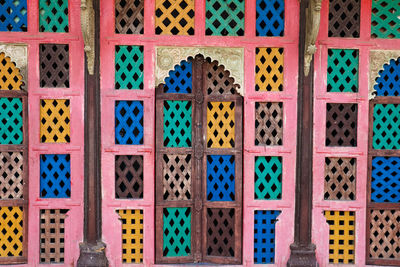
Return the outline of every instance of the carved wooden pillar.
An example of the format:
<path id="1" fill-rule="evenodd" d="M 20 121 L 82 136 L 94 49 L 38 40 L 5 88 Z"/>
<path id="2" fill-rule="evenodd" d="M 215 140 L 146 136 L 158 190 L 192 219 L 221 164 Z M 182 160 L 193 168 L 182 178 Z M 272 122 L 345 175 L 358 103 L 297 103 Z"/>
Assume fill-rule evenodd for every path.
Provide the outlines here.
<path id="1" fill-rule="evenodd" d="M 100 164 L 101 160 L 100 141 L 100 90 L 99 55 L 100 51 L 99 36 L 100 32 L 99 17 L 99 0 L 81 0 L 81 21 L 82 33 L 85 44 L 86 63 L 85 74 L 85 115 L 84 119 L 85 135 L 85 168 L 84 172 L 85 186 L 84 242 L 80 244 L 80 255 L 77 266 L 108 266 L 108 262 L 105 254 L 105 245 L 101 240 L 101 180 Z"/>
<path id="2" fill-rule="evenodd" d="M 300 6 L 300 24 L 299 57 L 298 104 L 297 144 L 296 175 L 296 189 L 295 220 L 295 232 L 294 243 L 290 246 L 291 254 L 287 266 L 317 266 L 315 254 L 315 245 L 311 242 L 312 208 L 312 192 L 313 174 L 312 170 L 313 156 L 313 71 L 313 55 L 315 51 L 315 41 L 318 33 L 319 19 L 320 0 L 302 0 Z"/>

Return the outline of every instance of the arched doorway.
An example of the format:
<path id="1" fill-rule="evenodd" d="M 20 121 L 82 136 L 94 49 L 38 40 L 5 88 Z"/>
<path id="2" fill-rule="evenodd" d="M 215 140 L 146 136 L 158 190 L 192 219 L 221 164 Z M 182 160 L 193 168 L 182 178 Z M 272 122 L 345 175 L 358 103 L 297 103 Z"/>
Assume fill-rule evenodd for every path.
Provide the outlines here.
<path id="1" fill-rule="evenodd" d="M 216 61 L 198 55 L 183 62 L 170 72 L 164 83 L 156 87 L 156 263 L 169 263 L 202 262 L 232 264 L 241 263 L 242 217 L 242 118 L 243 98 L 237 92 L 238 86 L 225 68 Z"/>

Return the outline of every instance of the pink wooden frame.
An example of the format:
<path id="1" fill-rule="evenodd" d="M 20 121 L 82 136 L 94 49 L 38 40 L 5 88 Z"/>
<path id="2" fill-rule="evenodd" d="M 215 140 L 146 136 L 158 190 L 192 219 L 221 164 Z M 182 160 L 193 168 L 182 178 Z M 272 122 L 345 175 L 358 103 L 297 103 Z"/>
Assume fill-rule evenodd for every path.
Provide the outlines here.
<path id="1" fill-rule="evenodd" d="M 355 237 L 355 266 L 365 266 L 366 254 L 366 226 L 366 193 L 367 186 L 368 126 L 369 102 L 368 98 L 369 84 L 369 54 L 371 50 L 399 49 L 400 41 L 393 39 L 371 39 L 371 10 L 372 0 L 361 0 L 361 15 L 360 38 L 328 38 L 328 26 L 329 0 L 323 0 L 321 11 L 321 23 L 317 43 L 317 49 L 314 62 L 314 126 L 314 135 L 313 172 L 314 176 L 313 189 L 313 222 L 312 235 L 313 243 L 318 245 L 316 251 L 318 263 L 321 267 L 329 265 L 329 227 L 322 211 L 330 210 L 345 211 L 355 211 L 356 226 Z M 327 52 L 329 48 L 354 49 L 359 49 L 359 91 L 355 93 L 327 93 Z M 356 186 L 356 201 L 324 201 L 324 175 L 325 157 L 352 157 L 357 159 Z M 357 142 L 357 147 L 325 147 L 326 103 L 358 103 Z"/>
<path id="2" fill-rule="evenodd" d="M 84 74 L 83 70 L 84 65 L 83 42 L 80 27 L 80 0 L 69 0 L 69 33 L 39 33 L 39 15 L 38 0 L 28 0 L 28 32 L 1 32 L 0 43 L 19 43 L 26 44 L 28 48 L 28 103 L 29 125 L 29 210 L 28 233 L 28 263 L 15 266 L 38 266 L 40 262 L 40 209 L 69 209 L 65 223 L 65 253 L 64 264 L 71 266 L 75 264 L 79 256 L 79 243 L 83 241 L 83 194 L 84 186 L 83 173 L 84 165 L 83 161 L 84 143 L 83 115 L 84 105 Z M 71 154 L 71 199 L 41 199 L 39 191 L 40 185 L 40 154 Z M 67 144 L 56 144 L 40 143 L 40 99 L 70 99 L 71 125 L 71 142 Z M 70 88 L 40 88 L 39 65 L 39 44 L 52 43 L 68 44 L 70 49 Z M 40 266 L 52 266 L 55 264 L 40 264 Z"/>
<path id="3" fill-rule="evenodd" d="M 101 0 L 101 58 L 106 60 L 101 60 L 101 94 L 102 116 L 102 145 L 103 231 L 104 240 L 107 245 L 106 253 L 111 266 L 122 266 L 121 227 L 116 210 L 121 209 L 144 209 L 144 266 L 154 265 L 154 152 L 155 146 L 154 142 L 155 70 L 155 55 L 157 46 L 198 46 L 243 47 L 245 62 L 244 71 L 245 75 L 244 118 L 245 127 L 244 138 L 244 165 L 243 250 L 243 266 L 253 266 L 254 210 L 281 210 L 276 227 L 276 266 L 283 266 L 289 258 L 289 246 L 293 241 L 294 217 L 295 170 L 294 165 L 296 153 L 297 105 L 298 37 L 299 4 L 297 0 L 285 0 L 285 37 L 255 37 L 255 18 L 256 4 L 254 0 L 246 1 L 245 18 L 245 37 L 235 37 L 205 36 L 205 0 L 195 0 L 195 36 L 171 36 L 154 34 L 154 22 L 155 0 L 144 0 L 144 35 L 128 34 L 115 34 L 114 24 L 115 20 L 115 1 Z M 114 100 L 144 100 L 144 145 L 115 145 L 114 136 Z M 144 45 L 144 90 L 114 90 L 114 71 L 115 45 Z M 114 157 L 119 154 L 144 155 L 144 200 L 115 200 L 115 182 Z M 284 47 L 284 92 L 255 92 L 255 47 Z M 284 102 L 284 133 L 283 146 L 271 146 L 267 147 L 255 146 L 254 124 L 256 102 Z M 270 201 L 254 201 L 254 157 L 259 156 L 281 156 L 283 160 L 283 185 L 282 200 Z"/>

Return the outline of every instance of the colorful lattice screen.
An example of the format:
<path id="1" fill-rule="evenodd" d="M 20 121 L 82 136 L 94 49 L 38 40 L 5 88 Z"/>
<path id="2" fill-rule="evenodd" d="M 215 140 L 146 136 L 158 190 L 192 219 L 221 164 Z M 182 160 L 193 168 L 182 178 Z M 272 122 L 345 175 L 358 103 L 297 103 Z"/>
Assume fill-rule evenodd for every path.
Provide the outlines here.
<path id="1" fill-rule="evenodd" d="M 23 89 L 24 85 L 23 78 L 19 68 L 17 68 L 15 63 L 10 60 L 12 59 L 4 54 L 6 53 L 0 53 L 0 90 L 19 90 Z"/>
<path id="2" fill-rule="evenodd" d="M 255 145 L 265 145 L 269 146 L 282 145 L 283 141 L 283 102 L 255 102 Z"/>
<path id="3" fill-rule="evenodd" d="M 326 146 L 357 146 L 357 121 L 358 105 L 350 103 L 327 103 L 326 108 L 327 111 L 326 116 Z"/>
<path id="4" fill-rule="evenodd" d="M 329 0 L 329 24 L 328 37 L 351 37 L 356 38 L 360 37 L 360 20 L 361 4 L 361 0 Z"/>
<path id="5" fill-rule="evenodd" d="M 48 209 L 44 210 L 40 210 L 40 263 L 64 263 L 65 248 L 65 218 L 66 220 L 68 209 Z"/>
<path id="6" fill-rule="evenodd" d="M 163 256 L 167 257 L 186 256 L 191 253 L 191 208 L 163 208 Z"/>
<path id="7" fill-rule="evenodd" d="M 324 199 L 327 200 L 356 200 L 356 172 L 357 168 L 356 164 L 356 160 L 357 159 L 353 158 L 326 157 L 325 160 Z"/>
<path id="8" fill-rule="evenodd" d="M 205 253 L 209 256 L 214 256 L 235 257 L 235 209 L 223 208 L 207 208 L 206 229 L 206 250 L 208 251 Z"/>
<path id="9" fill-rule="evenodd" d="M 69 198 L 71 195 L 71 176 L 70 155 L 66 154 L 45 154 L 40 156 L 40 197 L 45 198 Z"/>
<path id="10" fill-rule="evenodd" d="M 398 119 L 398 115 L 400 111 L 400 104 L 375 104 L 373 108 L 373 134 L 372 145 L 374 149 L 400 149 L 400 120 Z"/>
<path id="11" fill-rule="evenodd" d="M 232 0 L 226 1 L 210 0 L 206 0 L 206 35 L 227 36 L 244 36 L 244 24 L 245 4 L 245 0 Z"/>
<path id="12" fill-rule="evenodd" d="M 164 105 L 163 112 L 164 116 L 163 141 L 165 147 L 192 147 L 192 102 L 188 101 L 172 101 L 164 101 Z"/>
<path id="13" fill-rule="evenodd" d="M 2 0 L 0 3 L 0 31 L 23 32 L 27 32 L 27 16 L 28 18 L 27 10 L 27 0 Z"/>
<path id="14" fill-rule="evenodd" d="M 256 36 L 284 36 L 284 26 L 285 24 L 284 19 L 284 15 L 285 9 L 284 0 L 256 0 Z"/>
<path id="15" fill-rule="evenodd" d="M 23 143 L 23 123 L 23 100 L 20 98 L 11 98 L 1 97 L 0 100 L 0 145 L 18 145 Z"/>
<path id="16" fill-rule="evenodd" d="M 16 257 L 23 256 L 24 228 L 24 212 L 22 207 L 0 207 L 0 257 Z"/>
<path id="17" fill-rule="evenodd" d="M 59 0 L 55 1 L 49 0 L 39 0 L 39 22 L 40 32 L 69 32 L 68 19 L 68 0 Z"/>
<path id="18" fill-rule="evenodd" d="M 129 145 L 143 145 L 143 114 L 143 101 L 128 101 L 122 100 L 115 102 L 115 140 L 116 144 Z"/>
<path id="19" fill-rule="evenodd" d="M 255 210 L 254 213 L 254 263 L 259 264 L 271 264 L 275 263 L 275 225 L 278 217 L 281 211 L 271 210 Z"/>
<path id="20" fill-rule="evenodd" d="M 396 260 L 400 259 L 400 223 L 399 225 L 400 217 L 400 211 L 396 210 L 372 209 L 368 215 L 370 223 L 369 226 L 370 231 L 369 240 L 369 257 L 373 259 L 381 259 Z"/>
<path id="21" fill-rule="evenodd" d="M 144 226 L 143 219 L 143 210 L 117 210 L 118 213 L 121 219 L 122 225 L 122 263 L 143 263 L 143 230 Z"/>
<path id="22" fill-rule="evenodd" d="M 70 99 L 42 99 L 40 102 L 40 138 L 42 143 L 69 143 L 70 141 Z"/>
<path id="23" fill-rule="evenodd" d="M 168 154 L 164 154 L 162 158 L 163 162 L 163 200 L 187 200 L 191 199 L 192 173 L 192 159 L 191 155 Z"/>
<path id="24" fill-rule="evenodd" d="M 283 91 L 283 70 L 284 56 L 284 52 L 283 48 L 256 48 L 256 67 L 255 69 L 256 73 L 255 80 L 256 78 L 255 87 L 256 91 Z"/>
<path id="25" fill-rule="evenodd" d="M 358 50 L 352 49 L 328 49 L 328 54 L 327 85 L 327 92 L 358 92 L 358 82 L 359 54 Z"/>
<path id="26" fill-rule="evenodd" d="M 219 64 L 217 61 L 212 61 L 212 63 L 208 57 L 206 60 L 206 74 L 207 79 L 204 80 L 205 85 L 203 85 L 206 89 L 208 95 L 212 95 L 216 96 L 221 95 L 231 95 L 237 93 L 238 84 L 235 84 L 235 80 L 230 76 L 230 71 L 226 70 L 224 66 Z"/>
<path id="27" fill-rule="evenodd" d="M 143 198 L 143 156 L 135 155 L 115 155 L 115 197 L 118 199 L 124 199 Z"/>
<path id="28" fill-rule="evenodd" d="M 230 155 L 207 155 L 207 200 L 212 201 L 235 201 L 235 157 Z"/>
<path id="29" fill-rule="evenodd" d="M 400 4 L 398 1 L 382 0 L 373 0 L 372 3 L 371 28 L 371 38 L 384 38 L 389 39 L 396 38 L 400 38 L 400 25 L 399 21 L 400 11 Z"/>
<path id="30" fill-rule="evenodd" d="M 165 93 L 191 93 L 192 91 L 192 63 L 189 61 L 182 61 L 180 64 L 175 66 L 173 71 L 170 71 L 169 76 L 165 79 L 164 92 Z"/>
<path id="31" fill-rule="evenodd" d="M 187 35 L 194 35 L 194 0 L 156 0 L 155 21 L 155 33 L 158 34 Z"/>
<path id="32" fill-rule="evenodd" d="M 235 147 L 235 102 L 207 102 L 207 147 L 212 148 L 231 148 Z"/>
<path id="33" fill-rule="evenodd" d="M 115 46 L 115 89 L 143 89 L 143 46 L 122 46 Z"/>
<path id="34" fill-rule="evenodd" d="M 379 71 L 379 77 L 376 78 L 376 82 L 374 86 L 375 91 L 377 96 L 400 96 L 400 58 L 397 58 L 397 60 L 393 59 L 390 60 L 389 64 L 384 64 L 383 69 Z"/>
<path id="35" fill-rule="evenodd" d="M 400 157 L 373 157 L 372 160 L 371 187 L 371 202 L 379 202 L 400 203 L 400 181 L 399 177 L 400 171 Z"/>
<path id="36" fill-rule="evenodd" d="M 23 188 L 24 178 L 23 174 L 23 169 L 24 161 L 22 152 L 0 152 L 0 199 L 22 199 L 24 195 Z"/>
<path id="37" fill-rule="evenodd" d="M 41 44 L 40 47 L 39 58 L 40 56 L 40 87 L 46 87 L 69 88 L 70 83 L 69 72 L 70 65 L 69 60 L 69 45 L 65 44 Z"/>
<path id="38" fill-rule="evenodd" d="M 261 156 L 257 156 L 255 159 L 255 167 L 254 198 L 261 200 L 276 200 L 282 198 L 282 157 Z"/>
<path id="39" fill-rule="evenodd" d="M 122 34 L 144 34 L 144 0 L 115 0 L 115 33 Z"/>
<path id="40" fill-rule="evenodd" d="M 334 264 L 343 263 L 345 264 L 354 263 L 355 259 L 355 213 L 352 211 L 325 211 L 325 215 L 327 222 L 329 225 L 329 262 Z"/>

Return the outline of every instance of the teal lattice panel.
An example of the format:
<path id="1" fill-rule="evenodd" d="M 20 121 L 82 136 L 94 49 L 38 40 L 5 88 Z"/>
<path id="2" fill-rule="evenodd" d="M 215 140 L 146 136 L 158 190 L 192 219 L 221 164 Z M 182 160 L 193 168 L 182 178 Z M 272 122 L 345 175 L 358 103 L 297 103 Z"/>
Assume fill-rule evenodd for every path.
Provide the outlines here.
<path id="1" fill-rule="evenodd" d="M 373 117 L 373 149 L 400 149 L 400 104 L 377 104 L 374 106 Z"/>
<path id="2" fill-rule="evenodd" d="M 192 103 L 189 101 L 164 101 L 164 120 L 163 141 L 165 147 L 191 147 L 192 137 Z"/>
<path id="3" fill-rule="evenodd" d="M 190 255 L 191 251 L 191 208 L 163 208 L 163 257 L 178 257 Z"/>
<path id="4" fill-rule="evenodd" d="M 69 31 L 68 20 L 68 0 L 39 0 L 39 20 L 40 32 L 56 32 L 60 33 Z"/>
<path id="5" fill-rule="evenodd" d="M 244 36 L 244 24 L 245 0 L 206 0 L 206 35 L 225 36 Z"/>
<path id="6" fill-rule="evenodd" d="M 115 51 L 115 89 L 143 89 L 143 46 L 127 46 L 116 46 Z"/>
<path id="7" fill-rule="evenodd" d="M 386 38 L 384 39 L 400 38 L 400 19 L 399 21 L 400 14 L 400 2 L 396 0 L 373 0 L 372 3 L 371 26 L 371 36 L 374 38 Z"/>
<path id="8" fill-rule="evenodd" d="M 255 199 L 268 200 L 274 200 L 282 198 L 282 158 L 280 157 L 260 156 L 255 158 Z"/>
<path id="9" fill-rule="evenodd" d="M 15 145 L 22 144 L 23 140 L 23 116 L 22 118 L 23 106 L 21 98 L 0 98 L 0 144 L 5 144 L 3 145 L 11 144 Z"/>
<path id="10" fill-rule="evenodd" d="M 358 92 L 358 79 L 359 59 L 359 55 L 358 50 L 352 49 L 328 49 L 328 58 L 327 81 L 327 92 Z"/>

